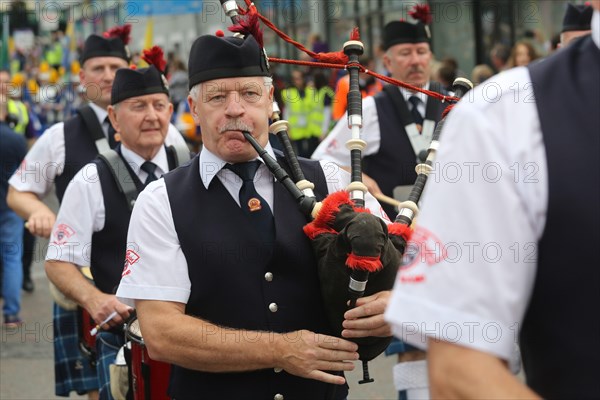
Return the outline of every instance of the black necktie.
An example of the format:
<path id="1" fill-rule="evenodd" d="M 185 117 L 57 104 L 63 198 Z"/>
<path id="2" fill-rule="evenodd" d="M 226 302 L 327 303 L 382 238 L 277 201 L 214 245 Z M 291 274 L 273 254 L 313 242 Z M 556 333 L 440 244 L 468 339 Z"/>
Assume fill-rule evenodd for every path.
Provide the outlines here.
<path id="1" fill-rule="evenodd" d="M 155 176 L 155 171 L 157 167 L 157 165 L 151 162 L 147 161 L 146 161 L 141 165 L 141 169 L 147 173 L 148 175 L 144 183 L 144 186 L 146 186 L 150 183 L 158 179 L 156 175 Z"/>
<path id="2" fill-rule="evenodd" d="M 424 120 L 421 114 L 418 109 L 418 105 L 422 104 L 421 103 L 421 100 L 416 96 L 409 96 L 409 101 L 412 105 L 411 113 L 413 117 L 415 123 L 422 126 L 424 121 Z"/>
<path id="3" fill-rule="evenodd" d="M 113 149 L 117 146 L 117 142 L 114 137 L 114 136 L 116 132 L 110 121 L 109 117 L 107 116 L 104 121 L 108 124 L 108 136 L 109 146 Z"/>
<path id="4" fill-rule="evenodd" d="M 238 175 L 243 181 L 239 194 L 239 199 L 242 210 L 248 217 L 252 224 L 258 231 L 264 243 L 273 243 L 274 239 L 274 220 L 273 215 L 267 202 L 257 193 L 253 180 L 256 172 L 261 163 L 257 160 L 248 162 L 235 164 L 227 164 L 225 167 Z"/>

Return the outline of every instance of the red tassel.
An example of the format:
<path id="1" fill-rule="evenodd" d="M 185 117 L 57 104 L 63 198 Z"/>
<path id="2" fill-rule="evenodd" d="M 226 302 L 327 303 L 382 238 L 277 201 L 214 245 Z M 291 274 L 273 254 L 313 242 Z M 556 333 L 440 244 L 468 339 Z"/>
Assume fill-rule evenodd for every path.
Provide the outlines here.
<path id="1" fill-rule="evenodd" d="M 344 191 L 340 191 L 331 194 L 325 199 L 319 212 L 312 224 L 318 227 L 323 228 L 331 229 L 331 225 L 334 221 L 336 216 L 339 211 L 341 205 L 346 204 L 354 206 L 354 203 L 350 200 L 348 192 Z"/>
<path id="2" fill-rule="evenodd" d="M 348 61 L 348 56 L 341 51 L 337 52 L 317 53 L 314 58 L 324 63 L 328 63 L 340 65 L 345 65 Z"/>
<path id="3" fill-rule="evenodd" d="M 369 273 L 380 271 L 383 267 L 379 256 L 374 257 L 364 256 L 355 255 L 354 253 L 350 253 L 346 261 L 346 265 L 351 269 L 368 271 Z"/>
<path id="4" fill-rule="evenodd" d="M 358 27 L 354 27 L 350 35 L 350 40 L 360 41 L 360 36 L 359 29 Z"/>
<path id="5" fill-rule="evenodd" d="M 131 24 L 126 24 L 122 26 L 116 26 L 112 28 L 102 35 L 106 38 L 120 38 L 122 42 L 126 45 L 130 43 Z"/>
<path id="6" fill-rule="evenodd" d="M 411 236 L 412 236 L 413 230 L 408 226 L 404 224 L 398 223 L 392 223 L 387 226 L 388 232 L 389 234 L 397 236 L 401 236 L 403 238 L 408 242 L 409 241 Z"/>
<path id="7" fill-rule="evenodd" d="M 255 7 L 251 6 L 248 11 L 244 18 L 240 18 L 238 24 L 235 25 L 228 28 L 229 31 L 239 33 L 245 36 L 251 35 L 255 38 L 261 49 L 264 47 L 263 34 L 262 30 L 260 28 L 258 14 Z"/>
<path id="8" fill-rule="evenodd" d="M 219 31 L 218 29 L 215 33 L 215 35 L 218 37 L 224 37 L 224 33 L 223 31 L 219 29 Z"/>
<path id="9" fill-rule="evenodd" d="M 333 234 L 337 235 L 337 232 L 336 232 L 331 228 L 326 227 L 318 226 L 312 223 L 309 223 L 303 227 L 303 230 L 305 234 L 310 240 L 314 240 L 317 236 L 319 236 L 323 234 Z"/>
<path id="10" fill-rule="evenodd" d="M 432 21 L 432 17 L 429 5 L 425 4 L 426 5 L 415 5 L 413 9 L 408 13 L 410 16 L 428 26 Z"/>
<path id="11" fill-rule="evenodd" d="M 167 64 L 164 58 L 164 53 L 162 49 L 158 46 L 154 46 L 150 49 L 143 50 L 142 59 L 149 64 L 154 66 L 162 73 L 164 73 Z"/>

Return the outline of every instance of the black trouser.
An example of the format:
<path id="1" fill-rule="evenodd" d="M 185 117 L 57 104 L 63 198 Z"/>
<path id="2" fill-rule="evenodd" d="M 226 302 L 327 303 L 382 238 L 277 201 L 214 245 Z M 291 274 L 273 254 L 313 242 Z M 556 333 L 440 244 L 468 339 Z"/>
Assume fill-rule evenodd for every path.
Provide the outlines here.
<path id="1" fill-rule="evenodd" d="M 30 233 L 28 229 L 24 229 L 23 240 L 23 253 L 22 257 L 23 271 L 23 280 L 31 280 L 31 267 L 33 260 L 33 256 L 36 238 Z"/>

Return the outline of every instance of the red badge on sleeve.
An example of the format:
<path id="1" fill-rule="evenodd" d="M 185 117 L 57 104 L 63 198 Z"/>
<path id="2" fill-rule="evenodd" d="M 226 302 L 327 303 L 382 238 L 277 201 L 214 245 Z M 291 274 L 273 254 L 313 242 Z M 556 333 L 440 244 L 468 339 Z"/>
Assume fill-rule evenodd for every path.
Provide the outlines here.
<path id="1" fill-rule="evenodd" d="M 59 224 L 56 228 L 53 235 L 55 239 L 54 239 L 52 243 L 55 244 L 61 245 L 65 243 L 69 238 L 75 234 L 75 232 L 71 227 L 66 224 Z"/>
<path id="2" fill-rule="evenodd" d="M 131 266 L 137 262 L 138 260 L 139 262 L 140 257 L 136 252 L 130 249 L 126 252 L 125 258 L 124 269 L 122 273 L 122 277 L 123 277 L 130 274 L 131 272 Z"/>
<path id="3" fill-rule="evenodd" d="M 442 261 L 447 257 L 447 253 L 443 243 L 432 233 L 423 227 L 417 226 L 411 237 L 411 239 L 407 246 L 406 251 L 403 257 L 398 277 L 401 282 L 407 282 L 418 283 L 424 281 L 427 268 L 435 265 Z"/>

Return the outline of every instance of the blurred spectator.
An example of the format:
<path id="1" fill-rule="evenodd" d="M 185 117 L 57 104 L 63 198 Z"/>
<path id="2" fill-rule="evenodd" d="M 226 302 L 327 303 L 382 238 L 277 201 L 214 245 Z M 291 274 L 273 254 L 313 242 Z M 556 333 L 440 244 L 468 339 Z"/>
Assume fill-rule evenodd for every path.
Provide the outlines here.
<path id="1" fill-rule="evenodd" d="M 508 68 L 508 62 L 511 54 L 510 49 L 508 46 L 501 44 L 496 44 L 492 49 L 490 53 L 490 58 L 492 65 L 496 72 L 500 72 Z"/>
<path id="2" fill-rule="evenodd" d="M 532 44 L 527 41 L 519 41 L 514 45 L 508 62 L 508 66 L 512 68 L 512 67 L 525 66 L 540 57 Z"/>
<path id="3" fill-rule="evenodd" d="M 319 136 L 320 139 L 327 135 L 330 129 L 332 121 L 332 104 L 334 96 L 334 92 L 330 86 L 328 86 L 328 79 L 322 71 L 318 71 L 313 76 L 313 81 L 316 92 L 315 107 L 311 116 L 312 122 L 317 125 L 320 123 L 321 127 L 321 133 Z"/>
<path id="4" fill-rule="evenodd" d="M 320 35 L 316 33 L 315 33 L 311 35 L 310 40 L 311 46 L 311 50 L 316 53 L 322 53 L 329 52 L 329 47 L 327 43 L 322 40 Z"/>
<path id="5" fill-rule="evenodd" d="M 176 109 L 181 101 L 186 101 L 188 94 L 188 77 L 187 70 L 184 63 L 178 59 L 174 59 L 171 64 L 171 68 L 169 79 L 169 89 L 171 100 L 174 106 L 174 109 Z"/>
<path id="6" fill-rule="evenodd" d="M 458 72 L 458 64 L 455 59 L 451 58 L 447 58 L 442 60 L 440 65 L 435 75 L 433 75 L 435 80 L 441 84 L 443 88 L 447 91 L 451 91 L 452 85 L 457 76 Z"/>
<path id="7" fill-rule="evenodd" d="M 51 37 L 51 41 L 48 48 L 45 52 L 44 56 L 45 60 L 49 65 L 51 67 L 58 70 L 62 64 L 63 56 L 63 42 L 62 44 L 63 33 L 60 29 L 52 32 Z"/>
<path id="8" fill-rule="evenodd" d="M 334 121 L 336 121 L 343 117 L 347 110 L 347 96 L 349 89 L 349 76 L 345 75 L 337 81 L 335 92 L 332 109 L 332 116 Z M 359 75 L 359 84 L 361 92 L 363 98 L 377 94 L 383 87 L 380 81 L 370 75 L 361 72 Z M 369 70 L 373 70 L 375 67 L 375 61 L 370 57 L 364 56 L 360 58 L 359 62 Z"/>
<path id="9" fill-rule="evenodd" d="M 494 75 L 494 72 L 492 68 L 486 64 L 479 64 L 474 67 L 471 74 L 471 80 L 474 85 L 478 85 L 480 84 Z"/>
<path id="10" fill-rule="evenodd" d="M 550 45 L 549 52 L 550 54 L 556 51 L 560 46 L 560 42 L 561 34 L 559 33 L 553 35 L 550 41 Z"/>
<path id="11" fill-rule="evenodd" d="M 284 117 L 289 123 L 289 136 L 293 144 L 296 148 L 296 152 L 299 156 L 308 158 L 319 144 L 319 140 L 321 133 L 321 124 L 315 121 L 313 114 L 319 107 L 315 88 L 307 84 L 307 76 L 301 70 L 292 70 L 292 82 L 291 86 L 283 90 L 282 95 L 283 101 L 285 105 Z"/>
<path id="12" fill-rule="evenodd" d="M 84 87 L 80 85 L 80 79 L 79 75 L 80 69 L 80 65 L 78 61 L 71 62 L 69 81 L 63 82 L 63 88 L 64 92 L 60 102 L 63 106 L 63 120 L 66 120 L 74 116 L 78 108 L 82 107 L 86 102 L 84 95 Z"/>
<path id="13" fill-rule="evenodd" d="M 8 187 L 8 180 L 19 166 L 27 151 L 26 141 L 22 135 L 16 133 L 7 123 L 8 113 L 7 106 L 7 97 L 0 93 L 0 159 L 2 163 L 0 167 L 0 254 L 2 270 L 2 286 L 4 327 L 14 328 L 22 323 L 19 314 L 21 304 L 21 289 L 23 276 L 22 263 L 22 242 L 24 226 L 23 220 L 7 206 L 6 199 Z"/>

